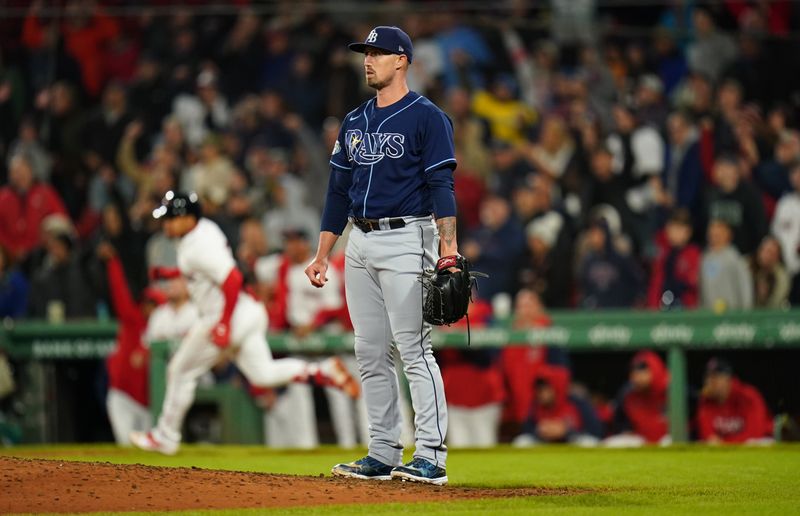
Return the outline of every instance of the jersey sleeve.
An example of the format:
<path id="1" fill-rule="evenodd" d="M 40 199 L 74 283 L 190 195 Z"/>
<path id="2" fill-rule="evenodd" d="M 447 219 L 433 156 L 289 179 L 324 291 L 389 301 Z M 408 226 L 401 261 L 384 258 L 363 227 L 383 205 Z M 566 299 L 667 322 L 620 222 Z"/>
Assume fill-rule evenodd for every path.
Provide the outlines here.
<path id="1" fill-rule="evenodd" d="M 331 167 L 337 170 L 349 172 L 353 169 L 348 155 L 347 147 L 345 143 L 346 125 L 342 123 L 337 139 L 334 144 L 331 155 L 330 160 Z"/>
<path id="2" fill-rule="evenodd" d="M 422 160 L 424 171 L 428 173 L 441 168 L 446 168 L 452 171 L 456 165 L 453 126 L 451 120 L 442 112 L 437 110 L 430 113 L 426 120 L 422 141 Z"/>
<path id="3" fill-rule="evenodd" d="M 330 160 L 331 170 L 326 198 L 321 220 L 321 231 L 328 231 L 338 235 L 341 235 L 347 223 L 347 218 L 350 211 L 350 204 L 349 192 L 352 182 L 352 168 L 345 143 L 346 125 L 343 123 L 333 149 Z"/>
<path id="4" fill-rule="evenodd" d="M 437 110 L 429 115 L 423 135 L 422 148 L 422 159 L 425 177 L 431 197 L 434 214 L 437 219 L 455 216 L 457 211 L 454 192 L 454 181 L 453 172 L 456 166 L 452 124 L 445 114 Z"/>

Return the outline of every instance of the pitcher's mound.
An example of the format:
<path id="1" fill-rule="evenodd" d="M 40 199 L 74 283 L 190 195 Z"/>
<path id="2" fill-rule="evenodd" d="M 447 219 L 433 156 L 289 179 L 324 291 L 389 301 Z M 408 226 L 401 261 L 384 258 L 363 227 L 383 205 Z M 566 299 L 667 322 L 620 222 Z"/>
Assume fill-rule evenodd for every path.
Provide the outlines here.
<path id="1" fill-rule="evenodd" d="M 0 457 L 0 514 L 34 512 L 156 511 L 204 509 L 258 508 L 344 504 L 443 501 L 468 499 L 573 494 L 570 490 L 541 488 L 497 489 L 425 486 L 395 481 L 376 482 L 322 477 L 309 477 L 189 468 L 176 468 Z"/>

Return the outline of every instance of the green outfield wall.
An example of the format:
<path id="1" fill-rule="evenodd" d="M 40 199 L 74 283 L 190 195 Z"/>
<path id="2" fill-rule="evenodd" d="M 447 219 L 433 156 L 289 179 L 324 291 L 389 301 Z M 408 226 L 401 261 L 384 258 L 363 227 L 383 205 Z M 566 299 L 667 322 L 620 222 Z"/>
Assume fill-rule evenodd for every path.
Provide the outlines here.
<path id="1" fill-rule="evenodd" d="M 669 413 L 672 437 L 678 443 L 688 438 L 687 369 L 685 351 L 695 349 L 768 349 L 782 347 L 800 347 L 800 310 L 756 311 L 718 314 L 702 311 L 685 312 L 587 311 L 552 312 L 552 325 L 542 328 L 515 330 L 504 324 L 484 329 L 474 329 L 471 334 L 471 348 L 500 347 L 511 344 L 563 346 L 570 351 L 622 351 L 650 348 L 666 351 L 671 377 L 669 396 Z M 0 345 L 16 360 L 26 364 L 26 380 L 35 384 L 43 380 L 42 366 L 56 361 L 104 358 L 114 347 L 115 322 L 77 322 L 55 325 L 38 322 L 6 324 L 0 332 Z M 275 352 L 318 354 L 353 350 L 353 334 L 317 333 L 301 339 L 285 334 L 270 334 L 270 347 Z M 233 417 L 255 422 L 257 409 L 232 405 L 250 403 L 246 396 L 211 389 L 197 393 L 199 399 L 218 402 L 223 421 L 223 437 L 229 441 L 259 442 L 259 432 L 237 433 L 225 420 Z M 154 343 L 151 350 L 151 396 L 153 412 L 157 413 L 163 400 L 166 363 L 171 343 Z M 434 346 L 467 348 L 467 332 L 445 328 L 434 332 Z M 33 386 L 44 390 L 44 385 Z"/>

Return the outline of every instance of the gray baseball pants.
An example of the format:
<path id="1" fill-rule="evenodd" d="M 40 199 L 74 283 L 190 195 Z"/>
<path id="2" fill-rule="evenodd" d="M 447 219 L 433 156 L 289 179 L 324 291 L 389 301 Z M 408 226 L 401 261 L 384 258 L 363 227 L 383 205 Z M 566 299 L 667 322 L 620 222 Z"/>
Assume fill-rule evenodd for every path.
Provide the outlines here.
<path id="1" fill-rule="evenodd" d="M 405 228 L 363 232 L 355 226 L 351 232 L 346 250 L 345 280 L 347 301 L 355 333 L 355 352 L 360 372 L 370 427 L 369 455 L 385 464 L 398 465 L 402 462 L 400 393 L 393 355 L 393 343 L 398 349 L 409 384 L 415 416 L 415 458 L 422 458 L 445 468 L 447 449 L 444 443 L 447 430 L 447 410 L 441 373 L 432 353 L 431 328 L 422 318 L 423 290 L 419 277 L 423 270 L 433 268 L 438 257 L 438 233 L 431 219 L 410 219 Z"/>

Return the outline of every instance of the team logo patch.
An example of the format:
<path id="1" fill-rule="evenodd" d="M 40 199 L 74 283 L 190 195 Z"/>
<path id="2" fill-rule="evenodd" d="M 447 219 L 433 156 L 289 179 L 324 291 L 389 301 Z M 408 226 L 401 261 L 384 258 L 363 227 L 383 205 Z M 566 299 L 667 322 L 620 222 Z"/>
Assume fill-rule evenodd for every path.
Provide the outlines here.
<path id="1" fill-rule="evenodd" d="M 379 162 L 385 157 L 396 159 L 404 156 L 404 145 L 405 135 L 398 133 L 364 133 L 358 129 L 347 130 L 345 140 L 347 143 L 348 157 L 353 161 L 361 165 L 372 165 Z"/>
<path id="2" fill-rule="evenodd" d="M 341 146 L 338 140 L 338 138 L 335 142 L 332 153 L 333 156 L 341 151 Z"/>

